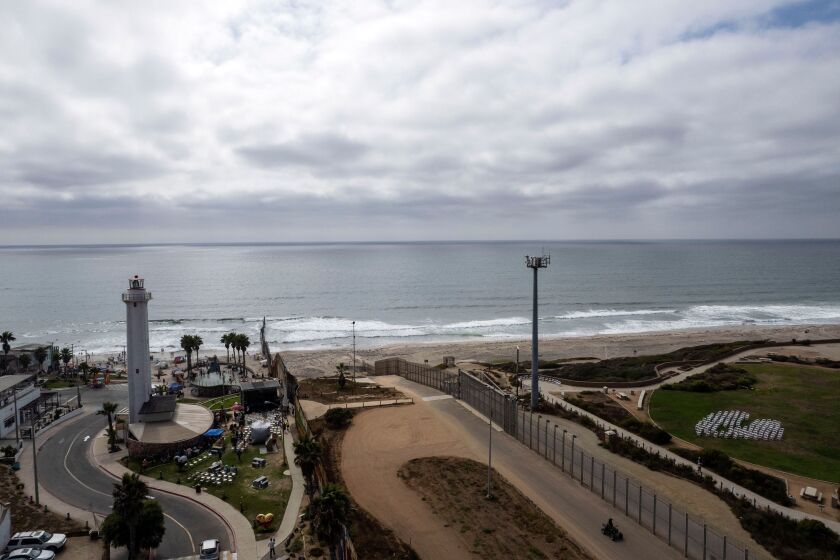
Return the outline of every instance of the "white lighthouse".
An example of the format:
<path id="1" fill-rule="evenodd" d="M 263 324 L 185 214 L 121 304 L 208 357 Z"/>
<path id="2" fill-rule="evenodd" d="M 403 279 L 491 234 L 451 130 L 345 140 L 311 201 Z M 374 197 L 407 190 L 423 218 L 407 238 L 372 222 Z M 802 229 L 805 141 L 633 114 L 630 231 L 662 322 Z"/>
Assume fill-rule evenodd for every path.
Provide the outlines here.
<path id="1" fill-rule="evenodd" d="M 152 393 L 151 376 L 151 368 L 149 348 L 148 303 L 152 297 L 151 293 L 146 291 L 143 278 L 136 275 L 129 279 L 129 289 L 122 294 L 122 299 L 126 306 L 127 345 L 126 350 L 126 368 L 128 379 L 129 405 L 129 423 L 135 423 L 141 421 L 140 415 L 142 406 L 150 399 Z"/>

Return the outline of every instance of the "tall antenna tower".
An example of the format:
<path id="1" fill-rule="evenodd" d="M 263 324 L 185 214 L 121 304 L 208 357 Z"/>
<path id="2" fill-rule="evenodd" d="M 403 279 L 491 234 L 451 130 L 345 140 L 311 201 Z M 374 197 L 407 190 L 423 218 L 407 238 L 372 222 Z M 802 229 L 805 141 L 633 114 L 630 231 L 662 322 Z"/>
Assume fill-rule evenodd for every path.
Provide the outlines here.
<path id="1" fill-rule="evenodd" d="M 547 268 L 550 263 L 550 256 L 544 254 L 541 256 L 526 256 L 526 267 L 533 269 L 533 305 L 532 338 L 531 383 L 531 410 L 535 410 L 539 402 L 539 383 L 538 374 L 539 370 L 538 333 L 538 270 L 542 268 Z"/>

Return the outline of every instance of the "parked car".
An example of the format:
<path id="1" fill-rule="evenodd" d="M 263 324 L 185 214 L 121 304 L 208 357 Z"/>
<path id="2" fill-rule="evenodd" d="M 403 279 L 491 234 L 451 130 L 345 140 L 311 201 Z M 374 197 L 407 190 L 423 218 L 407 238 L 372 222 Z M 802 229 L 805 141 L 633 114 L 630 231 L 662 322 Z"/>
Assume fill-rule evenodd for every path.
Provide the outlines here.
<path id="1" fill-rule="evenodd" d="M 202 541 L 200 549 L 200 560 L 219 560 L 220 556 L 220 541 L 217 539 L 209 539 Z"/>
<path id="2" fill-rule="evenodd" d="M 6 551 L 9 552 L 14 550 L 27 548 L 46 549 L 57 552 L 63 549 L 67 540 L 66 535 L 39 530 L 15 533 L 9 541 L 6 547 Z"/>
<path id="3" fill-rule="evenodd" d="M 0 556 L 0 560 L 52 560 L 56 557 L 53 551 L 45 549 L 24 548 L 14 550 L 11 552 Z"/>

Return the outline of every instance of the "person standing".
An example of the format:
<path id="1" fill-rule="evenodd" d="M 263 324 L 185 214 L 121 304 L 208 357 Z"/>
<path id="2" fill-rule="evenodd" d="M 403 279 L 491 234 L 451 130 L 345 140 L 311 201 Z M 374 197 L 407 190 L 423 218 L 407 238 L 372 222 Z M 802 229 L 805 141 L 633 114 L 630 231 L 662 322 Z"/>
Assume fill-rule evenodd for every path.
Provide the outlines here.
<path id="1" fill-rule="evenodd" d="M 269 558 L 275 558 L 275 537 L 272 536 L 269 540 Z"/>

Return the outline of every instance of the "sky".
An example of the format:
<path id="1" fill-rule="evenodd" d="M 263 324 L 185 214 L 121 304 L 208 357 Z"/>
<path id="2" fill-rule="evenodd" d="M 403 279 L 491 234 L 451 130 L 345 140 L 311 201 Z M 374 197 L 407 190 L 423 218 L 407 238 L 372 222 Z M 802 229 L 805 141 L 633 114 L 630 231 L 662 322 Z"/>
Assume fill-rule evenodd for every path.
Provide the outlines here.
<path id="1" fill-rule="evenodd" d="M 454 240 L 467 239 L 840 238 L 840 2 L 765 0 L 377 1 L 167 2 L 33 2 L 0 2 L 0 244 Z"/>

